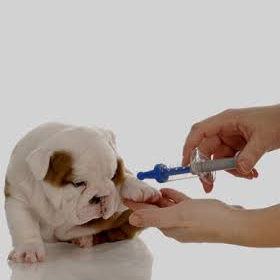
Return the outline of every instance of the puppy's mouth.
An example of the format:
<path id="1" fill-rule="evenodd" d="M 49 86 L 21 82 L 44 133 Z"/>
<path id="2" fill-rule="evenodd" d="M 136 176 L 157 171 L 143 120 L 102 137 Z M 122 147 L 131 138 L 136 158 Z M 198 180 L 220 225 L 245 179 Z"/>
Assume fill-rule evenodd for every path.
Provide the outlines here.
<path id="1" fill-rule="evenodd" d="M 107 198 L 103 196 L 103 197 L 94 196 L 94 197 L 89 200 L 89 204 L 95 206 L 93 205 L 98 206 L 100 206 L 100 214 L 103 215 L 106 213 L 107 209 L 107 208 L 105 204 L 105 198 Z"/>
<path id="2" fill-rule="evenodd" d="M 83 206 L 78 212 L 78 216 L 80 220 L 87 221 L 85 222 L 95 219 L 102 218 L 105 214 L 107 211 L 106 203 L 105 202 L 106 198 L 105 196 L 103 197 L 94 196 L 89 200 L 87 205 Z"/>
<path id="3" fill-rule="evenodd" d="M 95 196 L 89 200 L 89 204 L 97 204 L 102 202 L 102 197 L 99 197 Z"/>

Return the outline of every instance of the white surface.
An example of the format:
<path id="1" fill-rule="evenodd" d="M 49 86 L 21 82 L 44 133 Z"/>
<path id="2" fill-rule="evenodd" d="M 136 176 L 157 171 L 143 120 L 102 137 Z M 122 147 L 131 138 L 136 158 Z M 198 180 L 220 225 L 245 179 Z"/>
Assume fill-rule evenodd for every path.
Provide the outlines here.
<path id="1" fill-rule="evenodd" d="M 0 126 L 1 182 L 4 182 L 5 171 L 11 150 L 21 136 L 40 123 L 51 120 L 88 125 L 92 124 L 110 128 L 116 133 L 119 150 L 129 168 L 135 171 L 150 168 L 156 163 L 175 164 L 181 162 L 181 152 L 185 136 L 193 123 L 227 108 L 279 103 L 280 83 L 279 1 L 221 1 L 30 1 L 0 1 L 0 93 L 1 97 Z M 181 244 L 163 237 L 156 229 L 149 229 L 140 236 L 150 249 L 154 258 L 152 280 L 181 279 L 279 279 L 280 249 L 258 249 L 216 244 Z M 266 155 L 258 165 L 260 178 L 254 181 L 237 179 L 223 173 L 218 173 L 215 190 L 209 195 L 204 194 L 196 179 L 167 184 L 194 197 L 214 197 L 229 203 L 253 208 L 271 205 L 280 202 L 279 169 L 279 151 Z M 0 249 L 0 279 L 9 279 L 11 271 L 5 260 L 11 246 L 3 209 L 3 194 L 0 198 L 0 226 L 1 230 Z M 66 256 L 59 269 L 67 271 L 71 270 L 72 264 Z M 76 279 L 92 279 L 92 275 L 85 276 L 81 270 L 77 269 Z M 136 265 L 130 265 L 131 270 L 138 271 Z M 108 266 L 108 272 L 112 263 L 105 262 Z M 159 184 L 151 183 L 159 188 Z"/>
<path id="2" fill-rule="evenodd" d="M 19 264 L 9 263 L 12 270 L 11 280 L 39 280 L 47 279 L 58 280 L 65 279 L 69 280 L 80 279 L 103 280 L 112 279 L 121 279 L 128 280 L 133 279 L 140 280 L 147 280 L 151 279 L 152 265 L 152 257 L 147 248 L 141 240 L 137 238 L 131 241 L 123 241 L 118 243 L 108 244 L 103 244 L 94 248 L 86 249 L 81 249 L 77 246 L 65 243 L 55 244 L 48 244 L 47 248 L 47 261 L 43 263 L 29 265 L 27 264 Z"/>

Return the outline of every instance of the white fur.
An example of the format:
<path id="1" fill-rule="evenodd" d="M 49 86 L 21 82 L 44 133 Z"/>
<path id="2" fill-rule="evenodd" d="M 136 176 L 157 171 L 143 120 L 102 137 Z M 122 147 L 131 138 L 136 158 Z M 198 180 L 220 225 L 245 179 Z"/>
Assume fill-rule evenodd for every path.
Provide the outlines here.
<path id="1" fill-rule="evenodd" d="M 40 126 L 30 132 L 18 143 L 11 156 L 7 172 L 7 179 L 10 184 L 10 196 L 6 198 L 5 206 L 8 224 L 12 238 L 14 249 L 10 254 L 9 258 L 18 262 L 34 262 L 43 260 L 45 256 L 43 241 L 50 242 L 68 240 L 97 233 L 97 229 L 79 226 L 91 220 L 99 218 L 108 219 L 115 213 L 125 211 L 126 207 L 122 204 L 122 198 L 132 199 L 136 201 L 144 201 L 152 197 L 157 197 L 161 194 L 143 182 L 138 181 L 133 175 L 127 173 L 123 186 L 116 187 L 111 179 L 116 171 L 118 155 L 116 151 L 115 140 L 113 133 L 99 128 L 78 127 L 56 123 L 48 123 Z M 69 152 L 73 158 L 75 177 L 79 180 L 87 181 L 87 187 L 74 188 L 72 184 L 59 188 L 50 185 L 47 181 L 43 180 L 47 172 L 51 155 L 56 151 L 61 150 Z M 102 197 L 102 203 L 91 205 L 88 201 L 95 196 Z"/>

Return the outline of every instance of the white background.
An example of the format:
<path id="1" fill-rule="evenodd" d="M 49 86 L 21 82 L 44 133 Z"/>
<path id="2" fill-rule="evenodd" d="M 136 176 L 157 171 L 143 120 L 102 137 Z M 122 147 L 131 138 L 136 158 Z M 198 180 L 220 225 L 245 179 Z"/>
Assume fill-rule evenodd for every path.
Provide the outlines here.
<path id="1" fill-rule="evenodd" d="M 51 120 L 77 124 L 96 125 L 112 129 L 117 136 L 119 151 L 126 163 L 134 172 L 152 167 L 155 163 L 163 162 L 174 165 L 180 162 L 184 139 L 193 123 L 227 108 L 274 104 L 279 102 L 280 82 L 280 42 L 279 38 L 280 6 L 279 1 L 129 1 L 0 1 L 0 93 L 1 97 L 0 126 L 1 180 L 3 184 L 10 153 L 15 144 L 26 132 L 42 122 Z M 163 237 L 157 230 L 149 229 L 141 235 L 154 257 L 153 280 L 168 279 L 279 279 L 280 249 L 257 249 L 219 244 L 181 244 Z M 260 178 L 254 181 L 233 178 L 223 173 L 218 173 L 214 191 L 209 195 L 204 194 L 197 179 L 167 184 L 193 197 L 205 198 L 214 197 L 232 204 L 238 204 L 251 208 L 265 207 L 280 202 L 279 167 L 280 156 L 277 151 L 265 156 L 258 165 Z M 11 244 L 4 213 L 4 195 L 0 195 L 0 224 L 1 230 L 0 279 L 9 279 L 10 271 L 6 261 Z M 91 275 L 76 279 L 93 279 Z M 150 183 L 158 188 L 163 187 L 155 183 Z M 65 271 L 70 263 L 65 262 Z"/>

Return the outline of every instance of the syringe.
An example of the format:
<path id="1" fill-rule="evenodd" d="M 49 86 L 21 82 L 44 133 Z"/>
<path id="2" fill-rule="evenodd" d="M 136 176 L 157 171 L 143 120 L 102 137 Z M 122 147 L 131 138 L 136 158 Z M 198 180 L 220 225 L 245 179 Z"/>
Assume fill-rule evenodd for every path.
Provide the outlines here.
<path id="1" fill-rule="evenodd" d="M 174 176 L 178 175 L 192 173 L 190 174 L 196 175 L 202 180 L 207 183 L 213 184 L 215 177 L 215 171 L 222 170 L 236 169 L 236 159 L 238 155 L 237 153 L 235 157 L 219 159 L 212 160 L 205 156 L 196 148 L 193 152 L 190 161 L 190 165 L 186 166 L 181 166 L 169 168 L 164 164 L 156 164 L 153 170 L 148 171 L 144 172 L 140 172 L 136 175 L 139 180 L 150 179 L 154 179 L 160 183 L 164 183 L 170 180 L 170 176 Z"/>

